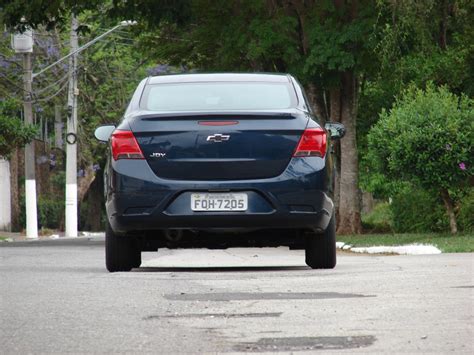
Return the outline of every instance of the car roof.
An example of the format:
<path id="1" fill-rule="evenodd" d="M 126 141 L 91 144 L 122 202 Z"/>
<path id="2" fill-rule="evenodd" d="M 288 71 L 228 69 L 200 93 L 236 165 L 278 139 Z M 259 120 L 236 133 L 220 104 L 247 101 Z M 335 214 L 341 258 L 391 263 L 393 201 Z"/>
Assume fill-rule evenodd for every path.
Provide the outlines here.
<path id="1" fill-rule="evenodd" d="M 185 74 L 165 75 L 149 77 L 148 84 L 176 83 L 207 82 L 282 82 L 289 83 L 289 74 L 271 73 L 208 73 L 204 74 L 198 73 L 200 74 Z"/>

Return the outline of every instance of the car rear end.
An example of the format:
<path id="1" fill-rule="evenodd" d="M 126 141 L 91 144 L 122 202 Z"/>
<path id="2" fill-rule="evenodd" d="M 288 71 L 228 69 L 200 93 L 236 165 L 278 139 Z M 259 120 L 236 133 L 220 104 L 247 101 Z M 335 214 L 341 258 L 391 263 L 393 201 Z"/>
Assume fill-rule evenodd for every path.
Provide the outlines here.
<path id="1" fill-rule="evenodd" d="M 247 233 L 253 231 L 290 230 L 313 233 L 324 233 L 333 217 L 333 204 L 329 196 L 331 170 L 327 132 L 313 119 L 298 85 L 291 77 L 284 75 L 182 75 L 152 78 L 142 82 L 136 92 L 124 119 L 111 136 L 111 154 L 106 172 L 106 207 L 111 230 L 118 236 L 137 236 L 143 240 L 157 240 L 171 236 L 183 236 L 183 231 L 236 232 Z M 233 239 L 232 234 L 222 238 Z"/>

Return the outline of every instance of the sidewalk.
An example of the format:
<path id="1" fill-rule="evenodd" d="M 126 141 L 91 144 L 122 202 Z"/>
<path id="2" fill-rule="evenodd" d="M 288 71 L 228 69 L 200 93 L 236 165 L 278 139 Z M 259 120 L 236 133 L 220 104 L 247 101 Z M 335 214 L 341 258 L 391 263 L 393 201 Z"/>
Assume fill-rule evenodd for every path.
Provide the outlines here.
<path id="1" fill-rule="evenodd" d="M 17 242 L 33 243 L 38 241 L 67 240 L 81 240 L 104 239 L 105 233 L 103 232 L 86 232 L 88 231 L 79 232 L 77 238 L 73 238 L 65 237 L 64 232 L 51 230 L 47 230 L 42 233 L 39 231 L 38 239 L 28 239 L 24 233 L 18 232 L 8 232 L 0 231 L 0 244 L 6 243 Z"/>

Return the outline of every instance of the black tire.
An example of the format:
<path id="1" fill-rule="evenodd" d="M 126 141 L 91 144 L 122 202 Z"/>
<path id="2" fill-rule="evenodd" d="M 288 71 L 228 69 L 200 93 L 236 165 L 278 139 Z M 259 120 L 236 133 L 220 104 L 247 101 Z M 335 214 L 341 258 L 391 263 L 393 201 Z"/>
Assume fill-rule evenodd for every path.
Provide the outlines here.
<path id="1" fill-rule="evenodd" d="M 138 253 L 137 251 L 135 257 L 132 267 L 135 268 L 139 268 L 141 264 L 142 260 L 141 259 L 141 251 L 136 245 L 136 248 L 138 249 Z"/>
<path id="2" fill-rule="evenodd" d="M 333 269 L 336 265 L 336 223 L 335 216 L 334 213 L 324 233 L 320 234 L 311 234 L 306 236 L 306 243 L 305 254 L 306 264 L 313 269 Z"/>
<path id="3" fill-rule="evenodd" d="M 113 231 L 109 224 L 106 229 L 105 248 L 106 267 L 109 272 L 128 271 L 135 267 L 138 267 L 141 263 L 141 252 L 137 245 L 136 241 L 133 237 L 123 236 L 117 236 Z"/>

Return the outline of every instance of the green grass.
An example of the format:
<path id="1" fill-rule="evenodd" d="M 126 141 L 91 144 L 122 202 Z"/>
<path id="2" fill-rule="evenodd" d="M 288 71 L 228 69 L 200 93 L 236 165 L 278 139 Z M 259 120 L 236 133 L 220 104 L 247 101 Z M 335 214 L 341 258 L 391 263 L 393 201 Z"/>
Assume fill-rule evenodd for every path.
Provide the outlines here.
<path id="1" fill-rule="evenodd" d="M 362 222 L 364 230 L 368 233 L 391 233 L 393 229 L 392 222 L 393 216 L 388 202 L 381 202 L 376 205 L 370 213 L 362 216 Z"/>
<path id="2" fill-rule="evenodd" d="M 1 236 L 0 237 L 0 241 L 3 241 L 9 238 L 2 236 Z"/>
<path id="3" fill-rule="evenodd" d="M 474 234 L 462 234 L 453 236 L 449 234 L 443 234 L 427 233 L 413 234 L 408 233 L 404 234 L 376 234 L 354 235 L 345 235 L 337 236 L 337 240 L 356 247 L 379 246 L 389 246 L 413 244 L 430 244 L 435 246 L 445 253 L 470 252 L 474 252 Z"/>

